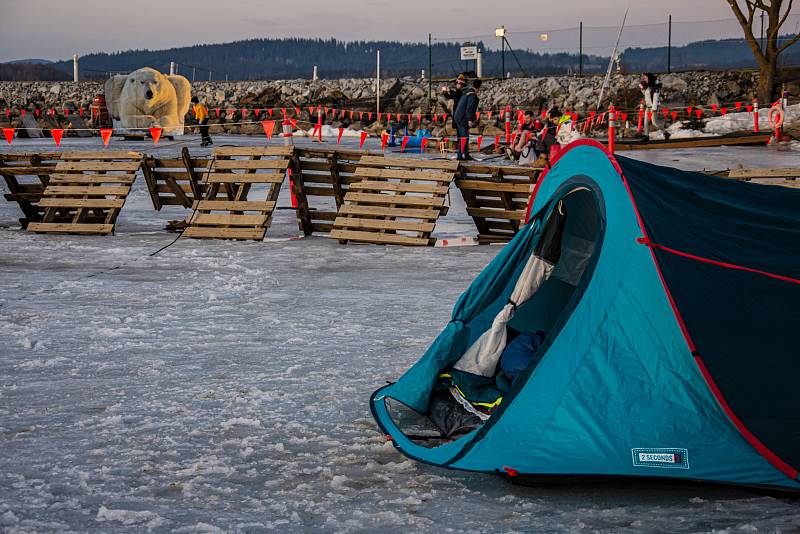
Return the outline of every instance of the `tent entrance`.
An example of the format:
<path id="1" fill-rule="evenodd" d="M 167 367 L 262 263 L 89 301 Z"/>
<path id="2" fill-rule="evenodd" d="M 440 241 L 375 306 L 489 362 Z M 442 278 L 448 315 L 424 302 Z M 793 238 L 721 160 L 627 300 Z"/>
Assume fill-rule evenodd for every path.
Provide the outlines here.
<path id="1" fill-rule="evenodd" d="M 508 299 L 483 333 L 450 368 L 443 370 L 432 394 L 428 412 L 420 415 L 398 402 L 387 399 L 387 408 L 396 424 L 407 436 L 421 445 L 435 447 L 471 432 L 485 423 L 513 390 L 518 388 L 546 354 L 549 342 L 574 308 L 574 301 L 580 298 L 585 276 L 590 276 L 593 255 L 601 236 L 601 215 L 597 196 L 586 186 L 575 186 L 566 191 L 548 212 L 539 237 L 514 283 L 504 294 Z"/>

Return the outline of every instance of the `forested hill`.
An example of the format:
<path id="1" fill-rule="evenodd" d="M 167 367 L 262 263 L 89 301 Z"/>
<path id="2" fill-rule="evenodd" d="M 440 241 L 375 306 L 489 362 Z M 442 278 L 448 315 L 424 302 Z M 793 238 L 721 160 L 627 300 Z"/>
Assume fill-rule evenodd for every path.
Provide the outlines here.
<path id="1" fill-rule="evenodd" d="M 422 69 L 428 70 L 428 43 L 410 43 L 379 41 L 345 42 L 333 39 L 325 40 L 299 39 L 252 39 L 222 44 L 198 45 L 157 51 L 141 50 L 86 55 L 80 58 L 80 70 L 87 75 L 103 76 L 110 72 L 127 72 L 147 65 L 166 72 L 171 61 L 179 63 L 179 73 L 191 77 L 193 72 L 197 80 L 208 79 L 209 74 L 216 80 L 228 78 L 232 80 L 305 78 L 311 77 L 313 66 L 317 64 L 320 77 L 329 78 L 358 77 L 374 76 L 376 68 L 376 51 L 381 50 L 381 71 L 384 76 L 420 75 Z M 515 52 L 526 74 L 566 73 L 571 66 L 577 68 L 578 56 L 562 54 L 538 54 L 527 52 Z M 459 44 L 438 43 L 431 48 L 434 76 L 451 76 L 473 66 L 459 60 Z M 491 53 L 484 56 L 484 75 L 499 75 L 501 60 L 500 53 Z M 506 53 L 506 70 L 521 73 L 511 54 Z M 54 64 L 71 73 L 71 60 Z M 585 56 L 586 63 L 596 60 L 598 69 L 602 60 Z"/>
<path id="2" fill-rule="evenodd" d="M 164 50 L 137 50 L 86 55 L 80 58 L 81 77 L 103 78 L 114 72 L 128 72 L 146 65 L 167 72 L 171 61 L 178 63 L 178 73 L 197 80 L 225 80 L 237 80 L 311 78 L 314 64 L 318 66 L 319 76 L 325 78 L 370 77 L 375 75 L 376 51 L 381 50 L 382 76 L 419 76 L 422 70 L 428 70 L 428 43 L 410 43 L 379 41 L 345 42 L 333 39 L 253 39 L 228 43 L 196 45 Z M 723 69 L 755 66 L 752 53 L 741 39 L 732 39 L 691 43 L 671 50 L 671 69 Z M 525 51 L 505 52 L 505 69 L 515 76 L 526 75 L 568 74 L 578 71 L 579 59 L 577 54 L 541 54 Z M 666 71 L 667 49 L 663 48 L 627 49 L 622 55 L 623 68 L 628 72 Z M 474 68 L 472 62 L 459 61 L 459 44 L 437 43 L 432 48 L 433 77 L 451 77 L 459 72 Z M 484 52 L 484 76 L 500 76 L 502 55 L 496 51 Z M 583 72 L 600 72 L 606 69 L 608 58 L 584 55 Z M 800 65 L 800 44 L 796 44 L 784 53 L 781 63 L 785 65 Z M 49 64 L 71 78 L 72 62 L 68 60 Z M 37 76 L 38 70 L 19 65 L 6 65 L 6 70 L 27 69 L 24 75 Z M 0 79 L 22 79 L 7 77 L 15 74 L 0 71 Z M 485 49 L 483 43 L 478 43 L 479 48 Z"/>

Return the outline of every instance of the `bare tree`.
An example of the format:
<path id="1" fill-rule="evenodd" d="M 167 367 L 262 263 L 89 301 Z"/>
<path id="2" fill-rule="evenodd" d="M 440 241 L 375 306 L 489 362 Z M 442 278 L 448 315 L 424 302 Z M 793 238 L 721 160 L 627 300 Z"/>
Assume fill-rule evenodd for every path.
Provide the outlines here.
<path id="1" fill-rule="evenodd" d="M 780 29 L 791 11 L 793 0 L 727 0 L 744 32 L 744 36 L 754 55 L 761 71 L 758 86 L 758 97 L 761 102 L 771 102 L 776 96 L 778 81 L 778 58 L 781 53 L 800 39 L 800 34 L 796 35 L 787 42 L 779 46 L 778 39 Z M 769 20 L 766 35 L 766 48 L 762 50 L 757 39 L 754 34 L 753 27 L 757 9 L 763 11 Z"/>

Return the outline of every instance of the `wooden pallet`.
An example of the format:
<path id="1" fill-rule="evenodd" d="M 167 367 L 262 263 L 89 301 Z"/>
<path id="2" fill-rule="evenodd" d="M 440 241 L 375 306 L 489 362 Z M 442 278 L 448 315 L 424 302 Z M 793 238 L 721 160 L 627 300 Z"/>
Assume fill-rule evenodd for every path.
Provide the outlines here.
<path id="1" fill-rule="evenodd" d="M 44 211 L 39 202 L 49 180 L 49 176 L 57 164 L 59 157 L 59 153 L 43 152 L 45 153 L 22 153 L 0 154 L 0 172 L 6 183 L 9 192 L 4 195 L 6 200 L 17 202 L 24 216 L 19 219 L 22 228 L 26 228 L 29 223 L 41 221 Z"/>
<path id="2" fill-rule="evenodd" d="M 473 219 L 478 230 L 479 243 L 499 243 L 508 242 L 518 231 L 523 224 L 531 191 L 542 169 L 522 166 L 491 166 L 479 164 L 462 164 L 455 182 L 465 200 L 467 212 Z"/>
<path id="3" fill-rule="evenodd" d="M 194 201 L 203 199 L 204 178 L 211 160 L 207 158 L 191 158 L 187 147 L 183 147 L 178 158 L 157 158 L 150 155 L 143 160 L 142 170 L 154 208 L 159 211 L 165 206 L 181 206 L 188 209 L 192 207 Z"/>
<path id="4" fill-rule="evenodd" d="M 718 173 L 718 175 L 733 179 L 766 185 L 776 185 L 793 188 L 800 188 L 800 168 L 758 168 L 754 169 L 735 169 Z"/>
<path id="5" fill-rule="evenodd" d="M 334 150 L 319 148 L 310 148 L 306 149 L 295 149 L 292 170 L 292 185 L 297 204 L 298 225 L 306 236 L 315 233 L 330 233 L 339 210 L 344 203 L 345 196 L 352 183 L 364 179 L 355 175 L 358 162 L 365 153 L 353 150 Z"/>
<path id="6" fill-rule="evenodd" d="M 34 232 L 52 232 L 86 234 L 113 234 L 117 217 L 129 193 L 142 160 L 142 155 L 136 152 L 103 150 L 90 152 L 64 152 L 52 172 L 39 204 L 44 210 L 41 222 L 28 223 L 27 230 Z"/>
<path id="7" fill-rule="evenodd" d="M 262 240 L 270 225 L 280 189 L 293 154 L 293 147 L 222 147 L 214 149 L 211 163 L 205 177 L 206 187 L 202 200 L 193 202 L 193 210 L 182 236 L 198 238 L 245 239 Z M 266 197 L 261 200 L 247 200 L 255 185 Z"/>
<path id="8" fill-rule="evenodd" d="M 330 236 L 344 242 L 349 241 L 368 243 L 424 246 L 434 244 L 435 240 L 431 236 L 438 218 L 446 213 L 445 199 L 458 167 L 458 162 L 409 158 L 385 158 L 374 156 L 363 156 L 355 172 L 355 177 L 362 179 L 351 184 L 336 218 Z"/>

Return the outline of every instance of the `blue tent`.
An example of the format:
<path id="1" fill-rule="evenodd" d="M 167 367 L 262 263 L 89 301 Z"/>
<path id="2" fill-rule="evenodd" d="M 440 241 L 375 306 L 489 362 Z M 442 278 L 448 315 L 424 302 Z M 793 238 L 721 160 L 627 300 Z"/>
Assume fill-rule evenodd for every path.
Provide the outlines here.
<path id="1" fill-rule="evenodd" d="M 800 464 L 800 337 L 800 191 L 742 183 L 611 156 L 597 142 L 581 140 L 565 148 L 536 186 L 529 205 L 529 221 L 461 295 L 446 326 L 427 351 L 399 380 L 374 392 L 370 407 L 378 424 L 402 453 L 421 462 L 462 470 L 538 476 L 611 475 L 676 478 L 797 489 Z M 452 370 L 492 380 L 510 330 L 547 332 L 530 365 L 495 404 L 490 416 L 454 439 L 426 441 L 403 426 L 410 416 L 429 414 L 436 384 Z"/>

